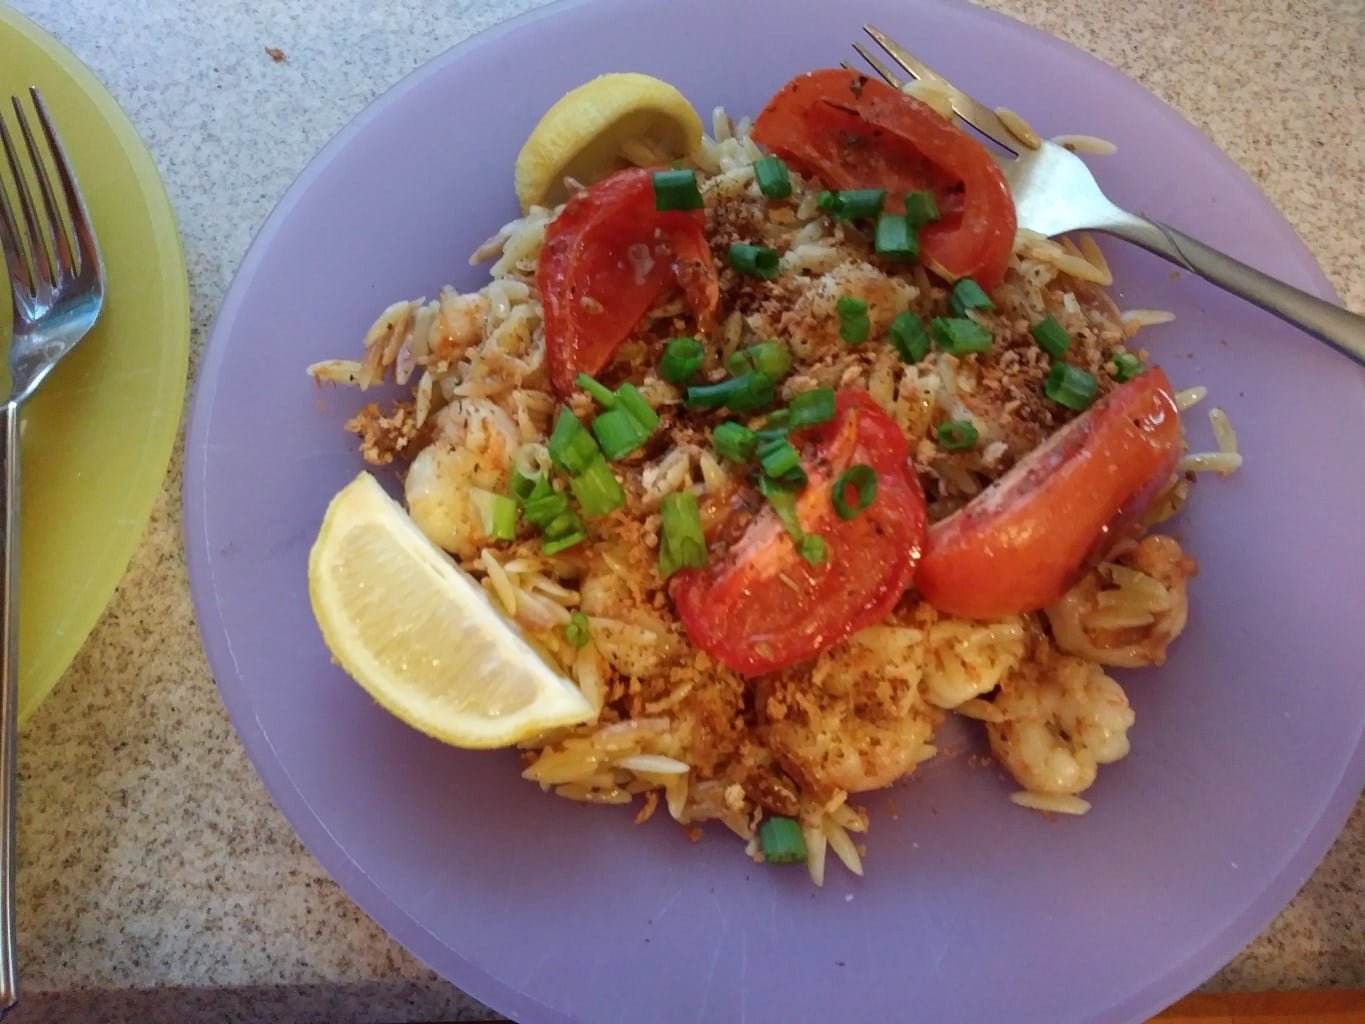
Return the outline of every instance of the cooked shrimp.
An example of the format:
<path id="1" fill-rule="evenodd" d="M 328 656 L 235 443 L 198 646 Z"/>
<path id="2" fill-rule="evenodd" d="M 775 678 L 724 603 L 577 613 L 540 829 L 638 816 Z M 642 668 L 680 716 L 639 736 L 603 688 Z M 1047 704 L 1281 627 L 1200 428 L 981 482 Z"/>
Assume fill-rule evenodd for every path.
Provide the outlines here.
<path id="1" fill-rule="evenodd" d="M 1112 560 L 1100 564 L 1045 611 L 1059 649 L 1107 665 L 1130 668 L 1163 663 L 1170 643 L 1184 630 L 1188 616 L 1187 581 L 1199 571 L 1196 561 L 1184 554 L 1176 540 L 1164 535 L 1150 535 Z"/>
<path id="2" fill-rule="evenodd" d="M 615 670 L 629 677 L 639 678 L 658 673 L 670 659 L 683 653 L 685 648 L 669 624 L 655 612 L 637 581 L 647 576 L 648 569 L 640 567 L 647 559 L 647 551 L 627 545 L 604 545 L 589 564 L 580 586 L 581 610 L 592 618 L 594 640 L 598 650 Z"/>
<path id="3" fill-rule="evenodd" d="M 490 298 L 482 292 L 463 294 L 448 288 L 441 292 L 438 310 L 427 337 L 427 349 L 431 359 L 454 363 L 464 356 L 467 349 L 482 340 L 491 306 Z"/>
<path id="4" fill-rule="evenodd" d="M 943 713 L 923 699 L 919 688 L 923 666 L 922 631 L 894 624 L 866 628 L 820 656 L 811 668 L 785 671 L 761 684 L 758 703 L 765 740 L 780 765 L 807 791 L 823 799 L 844 792 L 859 792 L 885 787 L 906 775 L 935 752 L 929 741 Z"/>
<path id="5" fill-rule="evenodd" d="M 459 400 L 436 413 L 438 436 L 414 458 L 405 479 L 405 497 L 412 520 L 432 542 L 461 558 L 474 558 L 485 539 L 483 524 L 471 492 L 473 488 L 499 492 L 505 490 L 511 464 L 511 453 L 519 435 L 516 426 L 504 410 L 489 401 Z"/>
<path id="6" fill-rule="evenodd" d="M 1129 752 L 1128 730 L 1134 722 L 1134 714 L 1121 688 L 1094 663 L 1064 654 L 1051 654 L 1026 661 L 1005 677 L 993 705 L 1000 720 L 985 723 L 990 745 L 997 759 L 1026 791 L 1042 794 L 1078 794 L 1094 783 L 1099 765 L 1117 761 Z"/>
<path id="7" fill-rule="evenodd" d="M 917 621 L 925 621 L 924 638 L 925 657 L 923 679 L 925 696 L 932 703 L 944 709 L 955 708 L 994 689 L 1006 673 L 1013 669 L 1025 652 L 1026 638 L 1022 620 L 1014 617 L 996 622 L 983 622 L 940 616 L 926 603 L 917 610 Z"/>

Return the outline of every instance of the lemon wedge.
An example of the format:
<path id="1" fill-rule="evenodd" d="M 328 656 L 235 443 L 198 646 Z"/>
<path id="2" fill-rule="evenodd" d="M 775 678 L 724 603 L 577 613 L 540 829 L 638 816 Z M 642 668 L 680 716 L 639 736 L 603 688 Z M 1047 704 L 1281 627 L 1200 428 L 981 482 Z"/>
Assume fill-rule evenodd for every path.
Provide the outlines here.
<path id="1" fill-rule="evenodd" d="M 545 113 L 522 147 L 515 164 L 515 189 L 524 213 L 533 205 L 556 205 L 566 199 L 565 176 L 589 185 L 634 162 L 624 154 L 629 148 L 650 162 L 666 163 L 694 152 L 701 145 L 702 121 L 689 102 L 673 85 L 641 73 L 609 73 L 598 77 L 566 93 Z"/>
<path id="2" fill-rule="evenodd" d="M 309 592 L 315 617 L 334 658 L 382 707 L 421 732 L 455 746 L 472 748 L 507 747 L 550 728 L 587 721 L 595 715 L 592 706 L 571 681 L 550 666 L 517 629 L 492 606 L 481 587 L 421 533 L 401 506 L 386 494 L 373 476 L 363 472 L 332 499 L 309 558 Z"/>

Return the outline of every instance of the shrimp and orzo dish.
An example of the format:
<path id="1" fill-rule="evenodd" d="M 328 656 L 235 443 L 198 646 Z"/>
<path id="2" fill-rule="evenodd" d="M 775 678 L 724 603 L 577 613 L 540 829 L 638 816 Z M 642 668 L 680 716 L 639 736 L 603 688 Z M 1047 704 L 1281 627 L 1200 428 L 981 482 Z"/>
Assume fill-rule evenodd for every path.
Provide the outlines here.
<path id="1" fill-rule="evenodd" d="M 712 132 L 683 160 L 667 164 L 643 142 L 627 152 L 637 164 L 569 185 L 566 203 L 532 207 L 473 254 L 493 266 L 482 289 L 390 305 L 365 337 L 363 356 L 310 367 L 318 382 L 403 386 L 401 400 L 368 406 L 348 423 L 366 462 L 399 470 L 408 514 L 535 649 L 585 696 L 591 717 L 521 738 L 524 778 L 571 800 L 638 805 L 637 822 L 663 812 L 694 833 L 714 819 L 742 838 L 754 859 L 805 863 L 818 883 L 829 852 L 858 873 L 869 816 L 856 797 L 903 780 L 936 754 L 935 734 L 949 714 L 979 722 L 995 760 L 1017 783 L 1014 802 L 1043 812 L 1082 813 L 1099 768 L 1127 755 L 1134 711 L 1108 669 L 1158 665 L 1185 625 L 1195 561 L 1157 525 L 1181 507 L 1193 468 L 1235 469 L 1235 450 L 1188 457 L 1179 414 L 1200 394 L 1178 391 L 1132 338 L 1155 314 L 1123 315 L 1105 293 L 1111 272 L 1090 238 L 1052 240 L 1017 229 L 1009 189 L 985 149 L 927 103 L 848 70 L 803 74 L 782 88 L 752 124 L 715 113 Z"/>

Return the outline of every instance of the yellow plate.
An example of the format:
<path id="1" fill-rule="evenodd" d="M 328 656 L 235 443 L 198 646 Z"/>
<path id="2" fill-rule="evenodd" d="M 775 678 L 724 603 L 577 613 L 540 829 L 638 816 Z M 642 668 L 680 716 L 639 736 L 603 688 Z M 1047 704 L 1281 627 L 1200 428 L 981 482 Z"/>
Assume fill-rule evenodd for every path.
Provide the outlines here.
<path id="1" fill-rule="evenodd" d="M 0 7 L 0 103 L 36 84 L 40 88 L 62 135 L 89 207 L 107 271 L 106 304 L 98 324 L 23 409 L 19 652 L 20 722 L 29 716 L 67 668 L 107 604 L 140 539 L 167 467 L 180 417 L 186 381 L 189 328 L 187 277 L 175 219 L 156 167 L 125 114 L 91 72 L 53 38 L 6 6 Z M 0 341 L 7 345 L 12 325 L 8 283 L 0 283 Z"/>

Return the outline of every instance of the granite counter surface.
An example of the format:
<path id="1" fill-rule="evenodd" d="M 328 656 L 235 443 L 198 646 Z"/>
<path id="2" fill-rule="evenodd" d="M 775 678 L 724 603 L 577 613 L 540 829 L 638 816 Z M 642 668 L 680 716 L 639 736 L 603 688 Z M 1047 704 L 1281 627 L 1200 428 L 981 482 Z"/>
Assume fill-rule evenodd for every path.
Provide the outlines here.
<path id="1" fill-rule="evenodd" d="M 474 1019 L 492 1015 L 414 960 L 356 908 L 301 846 L 249 765 L 215 690 L 193 621 L 180 525 L 180 446 L 145 536 L 107 612 L 54 693 L 26 726 L 21 737 L 19 919 L 25 1002 L 19 1021 L 146 1020 L 400 1021 Z M 149 146 L 167 185 L 182 230 L 192 294 L 192 376 L 212 317 L 247 246 L 277 199 L 316 151 L 371 99 L 426 60 L 475 32 L 540 4 L 535 0 L 394 0 L 390 2 L 282 0 L 20 0 L 14 5 L 69 46 L 113 92 Z M 1248 172 L 1304 238 L 1347 305 L 1365 311 L 1365 135 L 1365 5 L 1358 0 L 1149 0 L 1140 4 L 991 0 L 990 6 L 1070 41 L 1132 77 L 1195 123 Z M 1365 810 L 1363 803 L 1299 895 L 1249 947 L 1205 984 L 1207 992 L 1365 985 Z M 280 47 L 288 59 L 277 64 L 265 47 Z"/>

